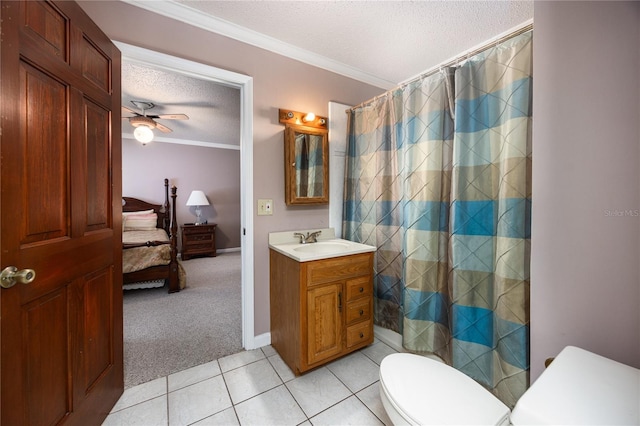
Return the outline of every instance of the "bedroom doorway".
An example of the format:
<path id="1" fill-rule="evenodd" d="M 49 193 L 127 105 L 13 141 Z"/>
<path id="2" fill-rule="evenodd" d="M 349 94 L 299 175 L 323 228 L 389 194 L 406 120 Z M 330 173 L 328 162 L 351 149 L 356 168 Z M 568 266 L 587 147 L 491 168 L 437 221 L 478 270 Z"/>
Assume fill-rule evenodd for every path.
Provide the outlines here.
<path id="1" fill-rule="evenodd" d="M 209 141 L 203 143 L 196 137 L 187 141 L 174 141 L 173 148 L 183 150 L 213 148 L 218 152 L 225 152 L 229 158 L 239 157 L 239 168 L 240 206 L 238 236 L 234 236 L 239 243 L 241 270 L 241 289 L 242 347 L 247 350 L 257 347 L 254 336 L 253 287 L 253 213 L 252 208 L 253 190 L 252 129 L 253 117 L 252 94 L 252 78 L 246 76 L 126 44 L 115 42 L 122 53 L 122 62 L 137 66 L 158 69 L 223 87 L 238 92 L 239 101 L 238 110 L 239 145 L 235 146 L 228 146 L 225 141 Z M 165 173 L 169 179 L 176 179 L 180 198 L 176 204 L 178 208 L 178 225 L 188 222 L 193 222 L 192 212 L 184 205 L 192 190 L 197 190 L 197 183 L 183 184 L 169 168 Z M 183 112 L 184 107 L 177 102 L 166 106 L 172 110 L 166 112 Z M 128 124 L 123 119 L 123 145 L 125 141 L 125 135 L 133 131 L 127 129 Z M 179 122 L 165 122 L 171 127 L 179 128 Z M 166 135 L 161 135 L 157 142 L 164 145 L 172 145 L 161 139 Z M 213 210 L 217 201 L 212 198 Z M 215 223 L 215 211 L 211 211 L 213 218 Z M 169 298 L 174 295 L 165 295 Z"/>

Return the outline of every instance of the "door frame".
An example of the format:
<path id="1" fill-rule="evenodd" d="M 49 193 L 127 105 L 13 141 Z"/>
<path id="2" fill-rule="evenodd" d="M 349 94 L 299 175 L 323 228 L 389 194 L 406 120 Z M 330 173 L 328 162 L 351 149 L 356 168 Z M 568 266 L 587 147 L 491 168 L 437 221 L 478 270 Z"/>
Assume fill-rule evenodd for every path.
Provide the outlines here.
<path id="1" fill-rule="evenodd" d="M 253 233 L 253 78 L 249 76 L 154 51 L 117 41 L 112 41 L 122 53 L 122 60 L 163 69 L 239 89 L 240 93 L 240 164 L 241 171 L 240 178 L 241 200 L 241 251 L 242 345 L 244 349 L 249 350 L 254 349 L 260 346 L 256 340 L 254 330 L 254 264 Z"/>

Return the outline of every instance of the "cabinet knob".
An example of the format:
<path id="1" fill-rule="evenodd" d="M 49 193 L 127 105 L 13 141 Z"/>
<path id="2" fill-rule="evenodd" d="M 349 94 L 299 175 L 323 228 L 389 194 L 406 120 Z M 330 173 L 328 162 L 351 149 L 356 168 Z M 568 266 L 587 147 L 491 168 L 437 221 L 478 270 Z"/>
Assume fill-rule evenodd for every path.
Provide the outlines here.
<path id="1" fill-rule="evenodd" d="M 362 337 L 363 339 L 364 335 L 361 331 L 360 336 L 361 339 Z"/>
<path id="2" fill-rule="evenodd" d="M 361 294 L 364 290 L 364 288 L 362 287 L 361 288 L 360 286 L 359 291 Z"/>
<path id="3" fill-rule="evenodd" d="M 364 313 L 364 311 L 362 310 L 359 311 L 360 316 L 362 316 Z"/>

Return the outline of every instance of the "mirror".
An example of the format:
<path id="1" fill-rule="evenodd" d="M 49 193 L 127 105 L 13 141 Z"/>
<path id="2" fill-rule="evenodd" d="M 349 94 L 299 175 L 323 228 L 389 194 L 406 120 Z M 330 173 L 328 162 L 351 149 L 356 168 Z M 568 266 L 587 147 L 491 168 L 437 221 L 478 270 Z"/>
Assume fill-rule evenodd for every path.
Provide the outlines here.
<path id="1" fill-rule="evenodd" d="M 328 168 L 329 158 L 327 130 L 287 124 L 285 128 L 285 201 L 287 205 L 308 204 L 327 204 L 329 200 L 329 183 Z"/>

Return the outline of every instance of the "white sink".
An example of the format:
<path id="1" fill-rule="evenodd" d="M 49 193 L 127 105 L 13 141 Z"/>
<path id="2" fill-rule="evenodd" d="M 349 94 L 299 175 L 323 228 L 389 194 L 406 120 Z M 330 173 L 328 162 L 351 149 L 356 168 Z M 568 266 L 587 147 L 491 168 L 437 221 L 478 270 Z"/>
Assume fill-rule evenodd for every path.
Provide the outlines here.
<path id="1" fill-rule="evenodd" d="M 346 243 L 331 241 L 327 241 L 325 242 L 322 241 L 314 243 L 308 243 L 295 248 L 292 250 L 303 253 L 320 254 L 338 254 L 347 251 L 351 246 L 350 244 Z"/>
<path id="2" fill-rule="evenodd" d="M 344 239 L 336 238 L 333 229 L 323 229 L 319 240 L 315 243 L 300 244 L 298 238 L 294 236 L 294 231 L 279 232 L 270 234 L 270 238 L 269 247 L 274 250 L 299 262 L 305 262 L 323 259 L 376 251 L 375 247 L 350 241 Z M 306 233 L 307 229 L 303 231 L 295 231 L 295 233 Z"/>

